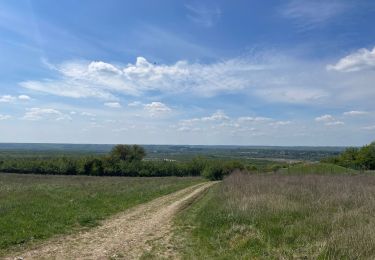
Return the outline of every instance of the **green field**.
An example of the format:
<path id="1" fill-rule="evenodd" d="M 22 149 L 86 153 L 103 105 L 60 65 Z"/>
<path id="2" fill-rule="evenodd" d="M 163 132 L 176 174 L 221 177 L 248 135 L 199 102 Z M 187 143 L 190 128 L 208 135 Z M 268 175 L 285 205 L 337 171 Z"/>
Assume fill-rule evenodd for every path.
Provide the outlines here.
<path id="1" fill-rule="evenodd" d="M 9 174 L 0 174 L 0 256 L 10 250 L 14 250 L 51 237 L 58 234 L 64 234 L 97 225 L 99 220 L 138 204 L 143 203 L 159 196 L 167 194 L 183 188 L 204 181 L 200 178 L 186 177 L 134 178 L 120 177 L 59 176 L 52 176 Z"/>
<path id="2" fill-rule="evenodd" d="M 223 182 L 212 189 L 197 203 L 179 215 L 176 221 L 175 243 L 177 247 L 185 259 L 288 259 L 374 259 L 375 251 L 375 177 L 370 175 L 287 175 L 273 174 L 253 175 L 236 173 L 226 178 Z"/>
<path id="3" fill-rule="evenodd" d="M 326 163 L 300 163 L 291 166 L 287 168 L 280 169 L 279 173 L 290 174 L 354 174 L 358 173 L 358 171 L 340 166 L 332 164 Z"/>

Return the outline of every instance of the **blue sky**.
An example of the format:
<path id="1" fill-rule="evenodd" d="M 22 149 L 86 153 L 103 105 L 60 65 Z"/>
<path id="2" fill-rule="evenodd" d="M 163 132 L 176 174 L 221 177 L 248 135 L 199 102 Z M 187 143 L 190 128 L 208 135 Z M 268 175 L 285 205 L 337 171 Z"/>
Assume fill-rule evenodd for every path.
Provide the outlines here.
<path id="1" fill-rule="evenodd" d="M 362 145 L 375 140 L 375 23 L 375 3 L 371 1 L 338 0 L 232 1 L 122 1 L 118 0 L 94 1 L 0 0 L 0 142 L 130 143 L 151 144 L 229 144 L 254 145 Z"/>

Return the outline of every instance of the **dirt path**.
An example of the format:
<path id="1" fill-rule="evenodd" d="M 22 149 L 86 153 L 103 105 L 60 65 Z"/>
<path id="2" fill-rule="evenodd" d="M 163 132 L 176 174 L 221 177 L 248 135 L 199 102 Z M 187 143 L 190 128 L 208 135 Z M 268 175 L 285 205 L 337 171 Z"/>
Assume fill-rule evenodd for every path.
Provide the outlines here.
<path id="1" fill-rule="evenodd" d="M 176 256 L 169 245 L 169 240 L 172 229 L 172 219 L 178 212 L 192 203 L 206 190 L 215 183 L 211 182 L 196 185 L 156 199 L 150 202 L 134 207 L 111 218 L 105 221 L 99 226 L 84 232 L 50 240 L 43 244 L 31 250 L 4 259 L 77 259 L 137 259 L 151 250 L 156 245 L 163 248 L 161 257 L 170 257 L 175 258 Z"/>

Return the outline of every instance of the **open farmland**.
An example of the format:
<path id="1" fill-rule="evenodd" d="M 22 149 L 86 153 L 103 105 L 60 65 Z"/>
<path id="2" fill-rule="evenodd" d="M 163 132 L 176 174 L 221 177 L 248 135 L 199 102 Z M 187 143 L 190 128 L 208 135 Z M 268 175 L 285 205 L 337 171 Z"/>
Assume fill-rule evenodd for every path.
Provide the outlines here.
<path id="1" fill-rule="evenodd" d="M 123 211 L 138 204 L 144 203 L 162 195 L 168 194 L 203 181 L 203 179 L 190 177 L 143 178 L 111 177 L 67 176 L 53 176 L 6 174 L 0 174 L 0 256 L 11 250 L 18 250 L 59 234 L 67 234 L 95 226 L 102 220 L 118 212 Z"/>

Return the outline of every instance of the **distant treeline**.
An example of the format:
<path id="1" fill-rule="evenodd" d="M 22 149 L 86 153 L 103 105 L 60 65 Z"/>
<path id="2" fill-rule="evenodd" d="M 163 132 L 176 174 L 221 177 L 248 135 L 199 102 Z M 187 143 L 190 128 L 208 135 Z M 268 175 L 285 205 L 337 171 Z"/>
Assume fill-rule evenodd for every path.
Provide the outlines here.
<path id="1" fill-rule="evenodd" d="M 375 142 L 374 142 L 361 148 L 349 148 L 337 156 L 321 160 L 323 162 L 336 164 L 341 166 L 358 170 L 375 170 Z"/>
<path id="2" fill-rule="evenodd" d="M 213 160 L 209 160 L 199 157 L 193 159 L 189 161 L 183 161 L 159 160 L 151 161 L 143 160 L 146 154 L 144 149 L 140 146 L 136 145 L 116 145 L 107 156 L 64 157 L 42 158 L 33 157 L 21 158 L 9 158 L 0 160 L 0 172 L 19 173 L 24 173 L 66 175 L 83 175 L 106 176 L 137 176 L 142 177 L 151 176 L 155 177 L 160 176 L 203 176 L 212 180 L 222 179 L 223 176 L 228 174 L 237 169 L 241 170 L 245 169 L 245 165 L 239 161 L 229 160 L 225 161 Z M 255 170 L 255 166 L 248 166 L 247 170 Z"/>

